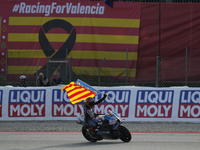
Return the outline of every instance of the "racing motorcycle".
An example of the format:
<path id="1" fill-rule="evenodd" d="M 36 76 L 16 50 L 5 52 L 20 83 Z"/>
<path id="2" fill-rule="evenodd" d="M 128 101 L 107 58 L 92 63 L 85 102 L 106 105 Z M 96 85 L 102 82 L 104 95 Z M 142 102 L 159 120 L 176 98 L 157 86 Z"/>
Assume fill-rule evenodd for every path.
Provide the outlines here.
<path id="1" fill-rule="evenodd" d="M 101 126 L 97 133 L 92 133 L 89 129 L 91 126 L 86 123 L 84 117 L 84 115 L 81 115 L 77 116 L 78 121 L 76 122 L 79 124 L 83 125 L 82 128 L 82 133 L 85 138 L 86 139 L 91 142 L 95 142 L 99 140 L 108 139 L 120 139 L 124 142 L 129 142 L 131 139 L 132 138 L 129 130 L 125 127 L 121 125 L 124 122 L 117 113 L 110 111 L 108 112 L 110 113 L 103 115 L 97 115 L 96 119 L 100 122 L 98 123 L 102 125 Z"/>

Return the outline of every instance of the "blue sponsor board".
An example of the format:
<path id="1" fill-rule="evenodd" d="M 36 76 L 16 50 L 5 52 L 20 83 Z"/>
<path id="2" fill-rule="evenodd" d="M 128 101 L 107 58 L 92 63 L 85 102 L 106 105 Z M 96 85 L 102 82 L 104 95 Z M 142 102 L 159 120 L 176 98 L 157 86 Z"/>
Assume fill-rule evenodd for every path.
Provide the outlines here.
<path id="1" fill-rule="evenodd" d="M 4 90 L 0 90 L 0 104 L 2 104 L 3 91 Z"/>
<path id="2" fill-rule="evenodd" d="M 46 95 L 46 90 L 10 90 L 9 95 L 9 103 L 15 104 L 26 103 L 45 103 Z"/>
<path id="3" fill-rule="evenodd" d="M 139 104 L 172 104 L 173 102 L 174 91 L 172 90 L 138 90 L 137 92 L 137 96 L 136 103 Z"/>
<path id="4" fill-rule="evenodd" d="M 0 90 L 0 117 L 2 117 L 2 100 L 3 94 L 3 90 Z"/>
<path id="5" fill-rule="evenodd" d="M 182 90 L 180 93 L 179 105 L 180 104 L 200 104 L 200 90 Z"/>

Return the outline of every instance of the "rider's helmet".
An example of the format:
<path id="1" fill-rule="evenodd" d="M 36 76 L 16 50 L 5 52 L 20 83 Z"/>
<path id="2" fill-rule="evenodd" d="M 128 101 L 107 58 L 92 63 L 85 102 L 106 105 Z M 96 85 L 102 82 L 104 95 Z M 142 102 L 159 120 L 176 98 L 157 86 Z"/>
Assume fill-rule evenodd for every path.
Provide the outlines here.
<path id="1" fill-rule="evenodd" d="M 23 80 L 27 79 L 26 78 L 26 76 L 25 75 L 21 75 L 19 78 Z"/>
<path id="2" fill-rule="evenodd" d="M 86 99 L 86 104 L 87 106 L 92 107 L 94 106 L 94 99 L 90 97 Z"/>

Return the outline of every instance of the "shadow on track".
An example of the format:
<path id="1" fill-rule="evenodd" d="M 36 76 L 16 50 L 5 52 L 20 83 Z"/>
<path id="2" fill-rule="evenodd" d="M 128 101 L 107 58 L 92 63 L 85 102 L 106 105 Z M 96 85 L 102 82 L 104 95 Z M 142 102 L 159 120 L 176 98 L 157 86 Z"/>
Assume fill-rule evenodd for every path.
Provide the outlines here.
<path id="1" fill-rule="evenodd" d="M 37 150 L 48 149 L 53 148 L 72 148 L 70 149 L 74 148 L 78 148 L 82 147 L 80 148 L 84 147 L 84 148 L 88 147 L 99 146 L 112 145 L 125 144 L 124 142 L 120 141 L 101 141 L 93 143 L 91 142 L 84 142 L 78 143 L 66 144 L 54 146 L 49 146 L 43 147 L 36 149 L 33 150 Z"/>

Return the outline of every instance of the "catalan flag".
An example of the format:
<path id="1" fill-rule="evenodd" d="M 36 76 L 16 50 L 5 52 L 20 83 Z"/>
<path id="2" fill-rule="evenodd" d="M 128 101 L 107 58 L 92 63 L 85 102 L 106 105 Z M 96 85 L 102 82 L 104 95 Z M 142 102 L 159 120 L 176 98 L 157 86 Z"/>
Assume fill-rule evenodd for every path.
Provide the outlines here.
<path id="1" fill-rule="evenodd" d="M 98 76 L 98 66 L 104 57 L 106 58 L 104 62 L 101 66 L 101 76 L 120 77 L 125 77 L 127 72 L 129 78 L 135 78 L 136 74 L 136 69 L 138 49 L 139 37 L 140 19 L 141 3 L 133 2 L 116 2 L 112 9 L 102 1 L 61 1 L 53 2 L 46 0 L 40 2 L 31 1 L 21 2 L 15 1 L 15 3 L 5 2 L 0 5 L 0 13 L 6 22 L 5 23 L 6 30 L 5 39 L 8 62 L 7 67 L 8 81 L 12 81 L 13 77 L 19 76 L 19 74 L 24 74 L 28 77 L 35 79 L 36 66 L 40 58 L 38 70 L 45 74 L 46 72 L 44 67 L 47 62 L 47 56 L 51 58 L 59 59 L 66 56 L 66 51 L 61 52 L 60 50 L 66 41 L 73 44 L 65 43 L 70 48 L 67 58 L 73 57 L 73 63 L 72 70 L 77 75 L 81 75 Z M 61 73 L 66 67 L 62 64 L 57 64 L 54 71 L 48 70 L 49 78 L 58 68 Z M 58 23 L 56 27 L 54 20 L 61 20 L 69 23 L 66 30 L 62 28 L 63 23 Z M 51 7 L 51 11 L 47 11 L 47 7 Z M 17 10 L 15 6 L 20 6 Z M 42 42 L 45 46 L 40 46 Z M 127 58 L 127 49 L 128 51 L 128 61 Z M 51 29 L 47 29 L 50 27 L 55 27 Z M 125 71 L 127 67 L 129 71 Z M 73 38 L 72 42 L 69 40 Z M 49 45 L 46 44 L 48 41 Z"/>
<path id="2" fill-rule="evenodd" d="M 66 90 L 66 91 L 71 102 L 73 104 L 77 103 L 88 98 L 89 97 L 94 97 L 97 95 L 94 92 L 89 90 L 84 87 L 80 86 L 76 84 L 74 83 L 76 82 L 71 82 L 70 84 L 66 86 L 62 89 L 61 90 L 61 91 Z"/>

